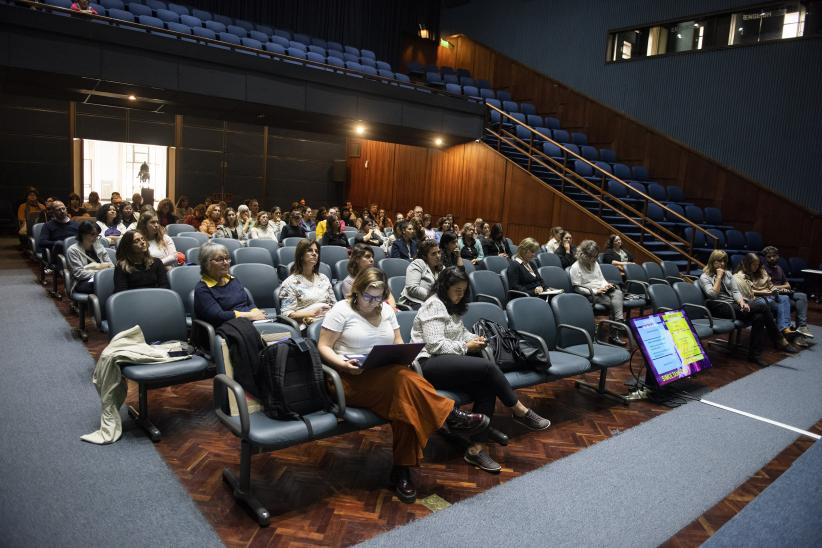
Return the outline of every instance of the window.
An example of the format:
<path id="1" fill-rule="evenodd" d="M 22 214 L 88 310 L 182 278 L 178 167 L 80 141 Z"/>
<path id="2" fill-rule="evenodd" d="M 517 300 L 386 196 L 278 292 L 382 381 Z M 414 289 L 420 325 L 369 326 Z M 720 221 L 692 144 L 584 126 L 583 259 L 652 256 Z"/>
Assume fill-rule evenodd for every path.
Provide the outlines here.
<path id="1" fill-rule="evenodd" d="M 608 58 L 610 62 L 662 55 L 740 45 L 748 45 L 784 39 L 790 39 L 822 33 L 822 0 L 772 4 L 748 9 L 744 11 L 720 13 L 635 29 L 614 31 L 609 34 Z"/>
<path id="2" fill-rule="evenodd" d="M 166 197 L 167 191 L 166 173 L 167 169 L 167 147 L 154 145 L 114 142 L 83 139 L 83 196 L 87 196 L 92 191 L 98 192 L 102 202 L 106 203 L 112 192 L 119 192 L 125 201 L 129 201 L 134 193 L 140 192 L 142 188 L 150 188 L 154 190 L 155 203 Z"/>

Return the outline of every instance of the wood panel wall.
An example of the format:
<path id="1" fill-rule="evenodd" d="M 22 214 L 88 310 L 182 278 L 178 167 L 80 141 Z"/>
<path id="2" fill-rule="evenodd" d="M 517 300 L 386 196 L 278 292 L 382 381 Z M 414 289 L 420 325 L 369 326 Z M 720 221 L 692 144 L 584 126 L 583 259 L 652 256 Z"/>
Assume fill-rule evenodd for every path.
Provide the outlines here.
<path id="1" fill-rule="evenodd" d="M 463 35 L 447 37 L 451 47 L 439 47 L 437 64 L 470 69 L 473 77 L 490 80 L 495 88 L 509 90 L 516 101 L 529 101 L 535 104 L 540 113 L 558 117 L 565 129 L 585 131 L 592 145 L 614 149 L 620 159 L 628 163 L 645 165 L 654 179 L 666 185 L 675 184 L 682 186 L 689 201 L 701 206 L 716 206 L 722 209 L 725 222 L 743 230 L 755 230 L 762 233 L 765 241 L 780 248 L 784 256 L 796 255 L 806 257 L 814 266 L 822 261 L 822 215 L 812 211 L 623 114 Z"/>
<path id="2" fill-rule="evenodd" d="M 484 144 L 472 142 L 443 150 L 367 140 L 352 139 L 349 143 L 349 152 L 359 147 L 360 156 L 348 158 L 349 178 L 348 198 L 357 208 L 375 202 L 390 212 L 406 212 L 419 204 L 436 219 L 450 212 L 460 225 L 480 217 L 491 223 L 502 222 L 507 234 L 515 243 L 530 235 L 544 244 L 548 239 L 551 226 L 560 225 L 571 231 L 577 244 L 585 239 L 593 239 L 603 246 L 609 234 L 608 225 L 578 206 Z M 650 260 L 645 255 L 638 254 L 638 260 Z"/>

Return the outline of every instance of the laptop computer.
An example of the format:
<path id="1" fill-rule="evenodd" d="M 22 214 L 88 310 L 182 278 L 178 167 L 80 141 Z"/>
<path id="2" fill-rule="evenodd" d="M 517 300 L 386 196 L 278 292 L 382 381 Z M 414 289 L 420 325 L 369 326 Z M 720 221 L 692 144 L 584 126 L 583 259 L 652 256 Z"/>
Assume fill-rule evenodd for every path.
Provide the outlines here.
<path id="1" fill-rule="evenodd" d="M 360 368 L 364 370 L 368 370 L 394 364 L 407 365 L 412 363 L 424 346 L 424 343 L 410 343 L 407 344 L 375 345 L 369 353 L 365 355 L 361 354 L 345 354 L 347 359 L 357 359 L 360 363 Z"/>

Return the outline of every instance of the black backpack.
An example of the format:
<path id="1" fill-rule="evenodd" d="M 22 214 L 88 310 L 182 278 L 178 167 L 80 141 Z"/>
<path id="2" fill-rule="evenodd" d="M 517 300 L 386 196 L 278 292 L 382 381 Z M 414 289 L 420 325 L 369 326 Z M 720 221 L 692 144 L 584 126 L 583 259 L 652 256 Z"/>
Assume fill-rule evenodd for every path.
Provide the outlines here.
<path id="1" fill-rule="evenodd" d="M 288 338 L 266 347 L 260 353 L 260 368 L 257 383 L 261 390 L 261 402 L 264 408 L 264 413 L 271 418 L 282 420 L 302 420 L 308 428 L 309 436 L 313 438 L 313 431 L 310 422 L 303 416 L 320 410 L 331 411 L 332 403 L 326 390 L 322 365 L 319 353 L 314 342 L 308 339 L 298 338 Z"/>
<path id="2" fill-rule="evenodd" d="M 525 365 L 544 370 L 550 368 L 550 358 L 530 340 L 522 337 L 514 330 L 487 319 L 480 319 L 473 325 L 472 330 L 476 335 L 486 337 L 487 347 L 491 351 L 498 366 L 504 371 L 520 369 Z"/>

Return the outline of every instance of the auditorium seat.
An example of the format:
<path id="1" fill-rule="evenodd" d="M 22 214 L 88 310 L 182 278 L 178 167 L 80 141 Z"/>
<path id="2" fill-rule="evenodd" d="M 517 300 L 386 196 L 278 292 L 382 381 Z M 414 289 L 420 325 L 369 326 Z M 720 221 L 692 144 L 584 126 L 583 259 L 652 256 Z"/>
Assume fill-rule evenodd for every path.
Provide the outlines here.
<path id="1" fill-rule="evenodd" d="M 601 148 L 603 149 L 599 149 L 599 156 L 601 160 L 612 163 L 616 163 L 616 156 L 615 152 L 611 149 L 605 148 Z M 630 167 L 628 173 L 629 173 L 627 178 L 630 178 Z"/>
<path id="2" fill-rule="evenodd" d="M 212 20 L 214 16 L 208 11 L 196 8 L 191 8 L 191 15 L 203 21 Z"/>
<path id="3" fill-rule="evenodd" d="M 226 26 L 234 24 L 233 23 L 233 21 L 230 17 L 215 13 L 213 16 L 213 20 L 221 23 Z"/>
<path id="4" fill-rule="evenodd" d="M 179 14 L 173 11 L 165 9 L 157 9 L 156 12 L 156 17 L 161 20 L 165 22 L 172 22 L 179 23 L 180 21 Z"/>
<path id="5" fill-rule="evenodd" d="M 582 132 L 572 132 L 572 142 L 580 146 L 588 144 L 587 135 Z"/>
<path id="6" fill-rule="evenodd" d="M 494 90 L 493 89 L 485 88 L 480 88 L 479 93 L 479 94 L 482 98 L 495 100 L 496 98 L 496 94 Z"/>
<path id="7" fill-rule="evenodd" d="M 188 7 L 183 5 L 172 3 L 168 3 L 168 10 L 178 13 L 178 15 L 182 16 L 184 15 L 189 16 L 190 12 Z"/>
<path id="8" fill-rule="evenodd" d="M 184 14 L 180 14 L 179 22 L 193 28 L 202 26 L 202 21 L 197 17 L 190 15 Z"/>
<path id="9" fill-rule="evenodd" d="M 214 32 L 215 34 L 226 31 L 226 26 L 221 22 L 216 21 L 212 20 L 205 20 L 204 23 L 204 27 Z"/>
<path id="10" fill-rule="evenodd" d="M 153 12 L 151 8 L 143 4 L 135 2 L 130 2 L 127 6 L 128 11 L 135 15 L 135 17 L 144 16 L 153 16 Z"/>

